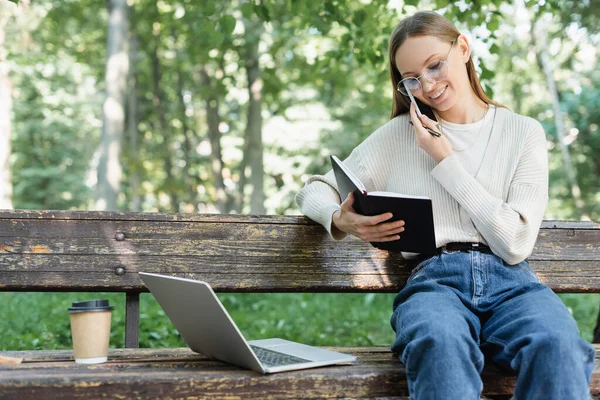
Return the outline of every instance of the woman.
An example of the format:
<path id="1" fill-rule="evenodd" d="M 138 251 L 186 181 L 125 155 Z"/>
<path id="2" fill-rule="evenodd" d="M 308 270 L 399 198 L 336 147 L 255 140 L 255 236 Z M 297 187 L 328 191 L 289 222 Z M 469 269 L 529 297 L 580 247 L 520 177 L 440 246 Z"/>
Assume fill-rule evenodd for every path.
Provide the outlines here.
<path id="1" fill-rule="evenodd" d="M 391 36 L 389 54 L 394 96 L 392 118 L 357 147 L 344 163 L 365 185 L 367 190 L 380 190 L 427 196 L 432 199 L 437 248 L 434 254 L 419 255 L 421 260 L 394 301 L 391 323 L 397 335 L 392 347 L 406 367 L 411 399 L 479 399 L 483 386 L 480 376 L 485 359 L 517 374 L 515 400 L 587 399 L 595 348 L 580 338 L 575 321 L 559 298 L 546 286 L 541 283 L 525 260 L 533 249 L 547 202 L 548 176 L 546 142 L 543 129 L 537 121 L 513 113 L 486 97 L 476 74 L 467 39 L 447 20 L 434 12 L 420 12 L 400 22 Z M 392 213 L 369 217 L 356 214 L 352 208 L 353 198 L 340 199 L 332 171 L 324 176 L 312 176 L 296 197 L 303 214 L 322 224 L 336 240 L 351 234 L 369 242 L 401 240 L 402 231 L 412 229 L 401 221 L 387 222 Z M 408 89 L 423 104 L 432 108 L 440 124 L 425 116 L 419 118 L 407 97 Z M 443 133 L 439 138 L 430 134 L 427 129 Z"/>

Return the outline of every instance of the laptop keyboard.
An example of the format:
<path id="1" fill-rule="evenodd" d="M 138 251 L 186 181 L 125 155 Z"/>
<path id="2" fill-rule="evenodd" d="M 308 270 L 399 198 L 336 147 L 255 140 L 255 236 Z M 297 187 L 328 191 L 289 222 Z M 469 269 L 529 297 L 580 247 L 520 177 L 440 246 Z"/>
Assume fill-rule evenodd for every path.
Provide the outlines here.
<path id="1" fill-rule="evenodd" d="M 249 345 L 263 365 L 270 366 L 279 366 L 310 362 L 311 360 L 304 359 L 275 351 L 260 347 Z"/>

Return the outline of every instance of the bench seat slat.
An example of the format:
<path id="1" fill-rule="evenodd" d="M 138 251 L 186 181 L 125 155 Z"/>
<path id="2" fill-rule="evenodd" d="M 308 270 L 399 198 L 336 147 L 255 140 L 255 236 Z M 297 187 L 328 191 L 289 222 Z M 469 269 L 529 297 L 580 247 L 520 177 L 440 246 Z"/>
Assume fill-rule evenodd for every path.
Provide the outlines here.
<path id="1" fill-rule="evenodd" d="M 229 395 L 244 398 L 265 398 L 265 393 L 269 392 L 271 398 L 319 398 L 333 396 L 358 398 L 363 397 L 391 397 L 408 395 L 404 369 L 396 356 L 385 347 L 326 347 L 334 350 L 354 354 L 359 358 L 355 365 L 326 367 L 265 376 L 210 359 L 186 348 L 172 349 L 111 349 L 108 363 L 92 366 L 78 365 L 73 362 L 71 350 L 48 351 L 3 352 L 2 355 L 25 358 L 23 364 L 11 366 L 0 366 L 0 385 L 5 395 L 25 398 L 41 395 L 48 397 L 54 393 L 67 398 L 105 396 L 113 394 L 131 398 L 145 393 L 149 398 L 195 396 L 210 398 Z M 516 377 L 499 372 L 494 366 L 487 366 L 482 375 L 485 395 L 503 395 L 512 393 Z M 591 388 L 593 395 L 600 395 L 600 378 L 599 361 L 597 357 Z"/>

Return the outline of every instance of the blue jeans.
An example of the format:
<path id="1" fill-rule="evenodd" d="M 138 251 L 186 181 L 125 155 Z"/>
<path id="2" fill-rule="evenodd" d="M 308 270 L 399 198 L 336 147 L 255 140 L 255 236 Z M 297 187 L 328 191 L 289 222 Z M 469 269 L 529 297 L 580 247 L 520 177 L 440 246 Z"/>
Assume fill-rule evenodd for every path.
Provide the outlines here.
<path id="1" fill-rule="evenodd" d="M 474 251 L 464 252 L 444 252 L 420 263 L 413 271 L 406 285 L 395 298 L 391 323 L 397 335 L 391 349 L 398 354 L 406 369 L 409 392 L 412 400 L 450 399 L 479 400 L 483 387 L 480 375 L 486 359 L 517 375 L 514 400 L 577 400 L 589 399 L 589 383 L 594 364 L 595 348 L 580 337 L 577 325 L 566 307 L 551 289 L 540 283 L 531 267 L 525 262 L 515 265 L 509 265 L 496 255 Z"/>

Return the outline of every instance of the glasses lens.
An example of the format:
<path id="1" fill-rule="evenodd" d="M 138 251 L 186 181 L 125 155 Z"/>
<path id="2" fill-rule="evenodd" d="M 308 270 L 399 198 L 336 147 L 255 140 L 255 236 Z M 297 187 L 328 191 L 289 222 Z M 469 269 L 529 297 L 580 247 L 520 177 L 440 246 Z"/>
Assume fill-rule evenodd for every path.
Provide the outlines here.
<path id="1" fill-rule="evenodd" d="M 428 64 L 424 72 L 424 76 L 429 80 L 433 82 L 436 82 L 446 78 L 448 71 L 448 67 L 446 62 L 442 60 L 438 60 L 432 62 Z"/>
<path id="2" fill-rule="evenodd" d="M 398 91 L 399 91 L 404 95 L 408 95 L 406 88 L 407 88 L 412 92 L 414 92 L 421 89 L 421 85 L 419 81 L 415 78 L 406 78 L 399 82 L 398 87 Z"/>

